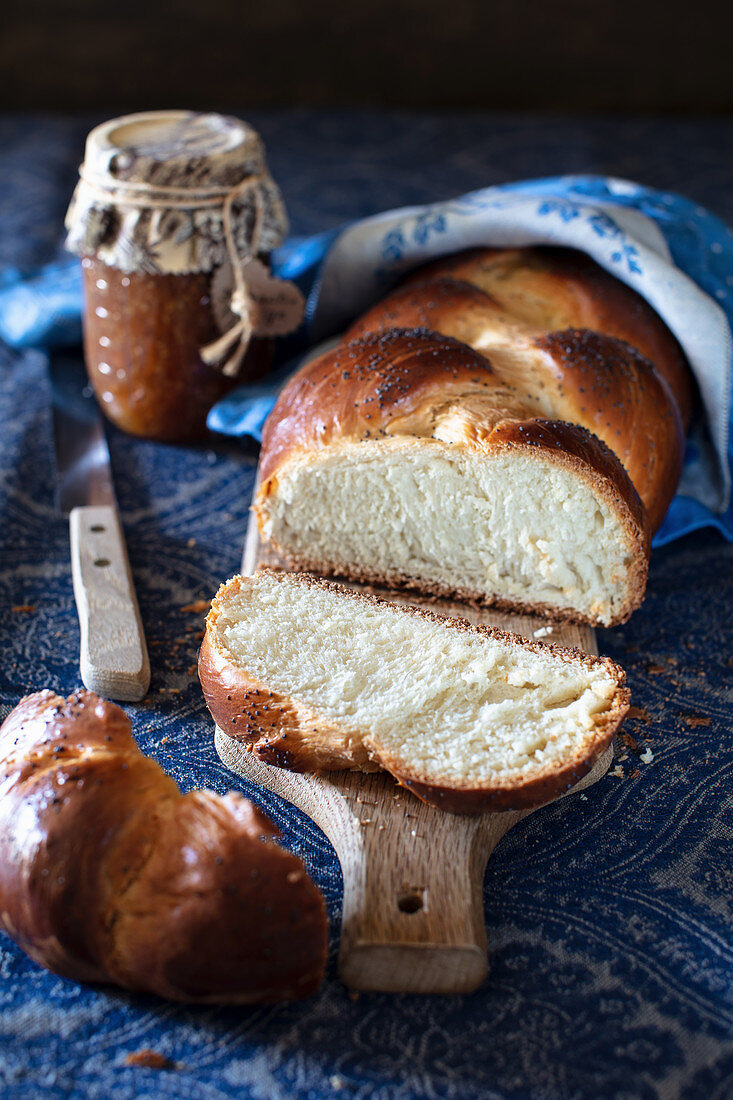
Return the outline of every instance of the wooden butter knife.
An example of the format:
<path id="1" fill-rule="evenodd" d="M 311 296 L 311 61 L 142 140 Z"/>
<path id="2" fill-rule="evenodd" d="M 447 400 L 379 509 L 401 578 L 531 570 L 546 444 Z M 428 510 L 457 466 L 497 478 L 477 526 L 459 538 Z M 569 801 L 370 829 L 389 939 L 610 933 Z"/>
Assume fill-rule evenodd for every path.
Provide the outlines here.
<path id="1" fill-rule="evenodd" d="M 109 450 L 101 416 L 79 356 L 69 353 L 53 352 L 49 368 L 57 467 L 57 505 L 63 514 L 69 513 L 72 579 L 81 632 L 80 665 L 81 679 L 87 688 L 109 698 L 122 701 L 139 701 L 146 694 L 150 679 L 149 658 L 113 487 Z"/>

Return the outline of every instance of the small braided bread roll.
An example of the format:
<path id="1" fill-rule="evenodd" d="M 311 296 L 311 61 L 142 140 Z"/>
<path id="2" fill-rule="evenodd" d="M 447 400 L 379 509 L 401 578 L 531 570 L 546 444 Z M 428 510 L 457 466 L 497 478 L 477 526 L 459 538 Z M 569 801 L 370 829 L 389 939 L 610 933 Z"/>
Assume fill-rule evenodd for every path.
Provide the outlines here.
<path id="1" fill-rule="evenodd" d="M 39 964 L 59 974 L 80 981 L 112 983 L 179 1001 L 245 1003 L 305 997 L 319 986 L 325 964 L 327 929 L 323 899 L 298 858 L 271 842 L 277 831 L 267 817 L 240 795 L 195 791 L 182 796 L 176 783 L 136 747 L 126 715 L 119 707 L 83 690 L 65 700 L 49 690 L 25 697 L 0 727 L 0 926 Z"/>

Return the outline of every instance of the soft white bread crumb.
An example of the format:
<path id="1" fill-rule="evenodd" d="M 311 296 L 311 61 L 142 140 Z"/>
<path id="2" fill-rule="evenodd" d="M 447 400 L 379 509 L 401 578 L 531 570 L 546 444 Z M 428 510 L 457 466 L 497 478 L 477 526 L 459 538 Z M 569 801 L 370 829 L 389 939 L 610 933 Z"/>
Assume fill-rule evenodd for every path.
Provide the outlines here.
<path id="1" fill-rule="evenodd" d="M 561 613 L 572 613 L 588 621 L 609 624 L 622 618 L 633 603 L 639 549 L 628 528 L 627 517 L 587 477 L 532 450 L 468 455 L 447 442 L 408 440 L 335 446 L 287 463 L 278 475 L 277 492 L 259 505 L 262 535 L 282 549 L 298 566 L 395 585 L 414 583 L 425 590 L 489 602 L 507 602 Z"/>

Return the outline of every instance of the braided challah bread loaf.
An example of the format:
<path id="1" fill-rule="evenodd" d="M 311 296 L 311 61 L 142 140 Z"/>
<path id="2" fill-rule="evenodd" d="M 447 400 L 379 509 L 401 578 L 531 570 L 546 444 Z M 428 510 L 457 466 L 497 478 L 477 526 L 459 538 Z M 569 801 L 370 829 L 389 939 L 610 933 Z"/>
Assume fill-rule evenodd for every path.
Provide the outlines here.
<path id="1" fill-rule="evenodd" d="M 464 599 L 606 625 L 626 620 L 644 596 L 651 532 L 661 521 L 680 477 L 683 449 L 683 420 L 689 413 L 691 383 L 678 343 L 646 303 L 586 258 L 561 250 L 480 250 L 446 259 L 419 273 L 354 324 L 340 347 L 303 367 L 284 389 L 265 426 L 256 509 L 261 534 L 292 567 Z"/>
<path id="2" fill-rule="evenodd" d="M 646 581 L 649 537 L 642 504 L 620 462 L 595 436 L 578 426 L 534 417 L 532 408 L 499 381 L 487 359 L 459 341 L 423 330 L 392 330 L 348 343 L 303 367 L 284 389 L 265 427 L 256 508 L 261 533 L 293 567 L 391 586 L 409 586 L 423 592 L 601 623 L 622 622 L 641 601 Z"/>
<path id="3" fill-rule="evenodd" d="M 66 699 L 43 690 L 22 700 L 0 728 L 0 926 L 38 963 L 57 973 L 80 981 L 110 982 L 180 1001 L 244 1003 L 304 997 L 319 986 L 325 963 L 327 932 L 324 901 L 297 858 L 272 842 L 277 831 L 265 815 L 237 793 L 220 796 L 205 790 L 182 795 L 175 782 L 137 748 L 123 710 L 91 693 L 81 692 Z"/>
<path id="4" fill-rule="evenodd" d="M 645 300 L 581 253 L 559 248 L 501 250 L 477 249 L 443 259 L 412 275 L 406 284 L 369 310 L 347 332 L 345 340 L 387 329 L 423 327 L 459 339 L 488 356 L 495 374 L 518 396 L 526 398 L 535 415 L 580 424 L 604 441 L 623 463 L 648 512 L 652 533 L 659 527 L 677 487 L 682 467 L 684 430 L 689 420 L 692 398 L 692 377 L 677 341 Z"/>

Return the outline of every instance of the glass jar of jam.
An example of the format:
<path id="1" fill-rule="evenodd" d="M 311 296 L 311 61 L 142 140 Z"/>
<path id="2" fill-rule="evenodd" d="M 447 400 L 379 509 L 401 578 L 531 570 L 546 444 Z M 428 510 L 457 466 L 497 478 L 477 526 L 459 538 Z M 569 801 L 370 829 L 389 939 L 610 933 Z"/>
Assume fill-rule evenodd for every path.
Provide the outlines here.
<path id="1" fill-rule="evenodd" d="M 215 402 L 242 381 L 261 377 L 269 367 L 271 341 L 255 337 L 250 341 L 237 376 L 231 378 L 202 360 L 199 350 L 221 335 L 212 312 L 210 278 L 206 273 L 164 274 L 126 273 L 92 256 L 82 258 L 85 293 L 84 349 L 88 374 L 101 408 L 115 424 L 131 434 L 160 441 L 187 441 L 199 439 L 205 432 L 207 412 Z"/>
<path id="2" fill-rule="evenodd" d="M 260 139 L 246 123 L 225 116 L 184 112 L 153 112 L 110 121 L 90 133 L 79 181 L 67 218 L 67 247 L 81 255 L 85 290 L 84 345 L 88 373 L 102 410 L 117 426 L 135 435 L 162 441 L 189 441 L 203 436 L 209 408 L 236 384 L 262 376 L 270 364 L 271 341 L 266 325 L 258 327 L 257 301 L 248 290 L 245 274 L 254 261 L 267 280 L 268 252 L 282 241 L 288 225 L 279 192 L 269 176 Z"/>

